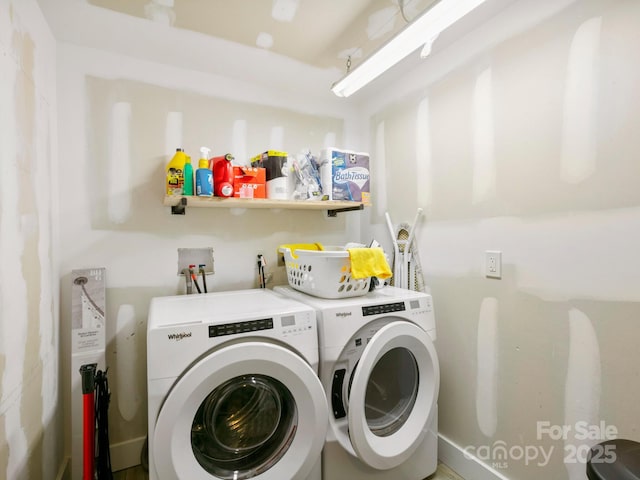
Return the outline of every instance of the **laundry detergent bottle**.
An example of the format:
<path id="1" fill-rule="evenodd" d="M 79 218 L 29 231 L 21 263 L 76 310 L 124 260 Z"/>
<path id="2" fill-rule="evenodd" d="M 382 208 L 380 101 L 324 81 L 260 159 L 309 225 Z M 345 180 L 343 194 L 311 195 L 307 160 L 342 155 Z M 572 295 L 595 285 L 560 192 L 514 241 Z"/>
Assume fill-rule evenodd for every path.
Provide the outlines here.
<path id="1" fill-rule="evenodd" d="M 192 196 L 194 193 L 193 189 L 194 185 L 194 175 L 193 168 L 191 162 L 191 157 L 187 155 L 185 160 L 184 171 L 184 182 L 183 195 L 188 196 Z"/>
<path id="2" fill-rule="evenodd" d="M 212 172 L 209 168 L 209 162 L 208 158 L 210 150 L 206 147 L 201 147 L 201 157 L 199 161 L 199 167 L 196 171 L 196 196 L 213 196 L 213 176 Z"/>
<path id="3" fill-rule="evenodd" d="M 228 153 L 223 156 L 215 157 L 213 162 L 214 184 L 214 192 L 216 196 L 223 197 L 232 197 L 234 193 L 234 175 L 232 162 L 234 158 L 231 154 Z"/>
<path id="4" fill-rule="evenodd" d="M 166 195 L 183 195 L 184 183 L 184 169 L 187 157 L 182 148 L 177 148 L 176 152 L 166 167 Z"/>

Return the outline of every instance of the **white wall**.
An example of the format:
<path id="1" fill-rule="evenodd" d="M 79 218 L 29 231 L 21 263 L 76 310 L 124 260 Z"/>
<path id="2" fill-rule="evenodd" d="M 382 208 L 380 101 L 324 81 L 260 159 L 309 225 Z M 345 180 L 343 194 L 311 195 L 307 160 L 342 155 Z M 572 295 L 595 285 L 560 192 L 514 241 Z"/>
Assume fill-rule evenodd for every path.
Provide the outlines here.
<path id="1" fill-rule="evenodd" d="M 57 225 L 55 221 L 57 174 L 56 166 L 57 140 L 55 80 L 56 47 L 54 39 L 35 1 L 23 0 L 16 2 L 1 0 L 0 5 L 0 206 L 0 375 L 0 477 L 9 479 L 56 478 L 63 461 L 64 454 L 61 392 L 59 386 L 58 271 L 56 257 L 56 241 Z"/>
<path id="2" fill-rule="evenodd" d="M 41 3 L 58 38 L 57 45 L 38 7 L 32 0 L 11 3 L 4 0 L 0 3 L 2 80 L 0 84 L 2 160 L 0 249 L 3 261 L 0 367 L 2 378 L 0 430 L 0 468 L 7 478 L 56 478 L 66 471 L 65 453 L 70 452 L 70 408 L 70 372 L 71 269 L 98 266 L 107 268 L 107 363 L 111 388 L 110 429 L 114 470 L 139 463 L 138 451 L 146 433 L 146 313 L 151 296 L 183 293 L 183 285 L 176 273 L 177 247 L 213 247 L 216 273 L 207 283 L 212 291 L 257 287 L 256 253 L 265 253 L 272 285 L 286 282 L 283 269 L 276 266 L 276 247 L 283 242 L 316 241 L 332 244 L 359 239 L 360 226 L 358 214 L 344 214 L 329 220 L 320 212 L 252 210 L 189 210 L 186 216 L 173 216 L 162 204 L 164 185 L 163 170 L 174 147 L 183 146 L 196 161 L 199 147 L 207 144 L 215 153 L 233 152 L 240 160 L 272 147 L 295 153 L 305 147 L 317 152 L 325 145 L 358 145 L 360 133 L 357 115 L 327 91 L 329 73 L 259 51 L 176 30 L 168 32 L 151 22 L 111 14 L 82 2 Z"/>
<path id="3" fill-rule="evenodd" d="M 439 408 L 445 459 L 469 478 L 554 479 L 586 479 L 583 460 L 587 447 L 601 438 L 600 423 L 617 428 L 620 436 L 640 441 L 640 351 L 637 347 L 640 313 L 639 277 L 640 205 L 639 175 L 640 57 L 634 54 L 640 48 L 640 3 L 628 0 L 584 1 L 558 3 L 521 1 L 483 27 L 426 59 L 418 68 L 383 90 L 375 90 L 357 99 L 370 120 L 370 149 L 385 177 L 378 176 L 373 195 L 380 200 L 370 212 L 371 224 L 364 236 L 374 234 L 390 245 L 383 215 L 388 210 L 394 222 L 411 222 L 419 206 L 425 211 L 417 233 L 418 250 L 426 279 L 435 299 L 442 381 Z M 484 278 L 484 250 L 502 250 L 503 279 Z M 566 438 L 555 439 L 538 429 L 538 422 L 568 428 Z M 461 456 L 465 447 L 495 472 L 485 477 L 475 462 Z M 540 456 L 532 460 L 518 458 L 522 447 Z M 592 427 L 593 438 L 581 438 L 580 425 Z M 505 460 L 500 459 L 501 447 L 508 449 Z"/>
<path id="4" fill-rule="evenodd" d="M 66 364 L 69 353 L 70 305 L 71 269 L 106 266 L 107 302 L 107 363 L 112 396 L 109 420 L 114 470 L 139 463 L 138 451 L 146 434 L 146 323 L 149 300 L 154 296 L 184 293 L 184 282 L 177 274 L 177 249 L 183 247 L 213 247 L 215 274 L 206 281 L 210 291 L 257 288 L 256 254 L 265 254 L 268 273 L 273 275 L 272 285 L 286 283 L 284 268 L 276 266 L 276 246 L 285 243 L 314 241 L 331 245 L 360 240 L 360 225 L 358 213 L 345 213 L 329 220 L 322 211 L 213 209 L 187 208 L 185 216 L 171 215 L 169 208 L 162 205 L 164 186 L 164 169 L 176 147 L 184 147 L 196 165 L 201 145 L 210 147 L 214 156 L 231 151 L 243 165 L 252 156 L 270 148 L 296 153 L 307 147 L 317 154 L 322 147 L 334 144 L 358 147 L 360 135 L 356 113 L 326 91 L 313 97 L 304 91 L 322 72 L 302 69 L 297 79 L 303 92 L 284 86 L 267 86 L 260 76 L 240 81 L 208 70 L 196 61 L 192 69 L 126 55 L 118 51 L 63 42 L 58 45 L 58 87 L 60 138 L 60 203 L 61 281 L 62 357 Z M 156 25 L 138 18 L 131 45 L 150 35 L 185 52 L 195 41 L 191 34 L 175 30 L 158 33 Z M 264 55 L 252 68 L 255 72 L 265 71 L 284 60 Z M 215 51 L 216 41 L 200 34 L 197 38 L 199 49 Z M 64 378 L 64 391 L 68 393 L 70 378 Z M 109 28 L 109 15 L 105 15 L 106 24 L 95 28 Z M 130 20 L 116 18 L 113 25 Z"/>
<path id="5" fill-rule="evenodd" d="M 577 421 L 616 426 L 622 436 L 639 440 L 637 319 L 640 315 L 636 248 L 640 235 L 636 123 L 640 114 L 638 48 L 639 4 L 633 0 L 542 1 L 534 4 L 549 11 L 532 23 L 532 2 L 520 1 L 501 16 L 445 50 L 437 50 L 412 74 L 346 104 L 327 95 L 328 72 L 313 71 L 277 58 L 251 56 L 246 64 L 262 72 L 284 66 L 304 79 L 297 91 L 291 78 L 259 77 L 245 71 L 226 76 L 224 58 L 240 58 L 211 39 L 182 32 L 171 34 L 148 22 L 101 12 L 83 3 L 57 5 L 53 21 L 59 36 L 56 97 L 55 44 L 34 2 L 0 3 L 2 70 L 12 73 L 0 81 L 1 112 L 16 112 L 1 119 L 2 171 L 0 215 L 3 264 L 0 369 L 2 380 L 0 434 L 0 468 L 10 478 L 51 477 L 61 463 L 61 424 L 56 421 L 60 395 L 68 393 L 69 378 L 57 384 L 58 352 L 68 372 L 71 269 L 95 266 L 107 267 L 108 358 L 112 388 L 111 437 L 116 445 L 138 445 L 145 432 L 145 328 L 147 304 L 151 296 L 178 293 L 184 288 L 175 273 L 177 247 L 213 246 L 216 260 L 212 290 L 255 287 L 255 254 L 265 252 L 276 283 L 284 283 L 283 271 L 275 268 L 275 247 L 283 242 L 312 240 L 328 243 L 373 237 L 390 245 L 383 215 L 388 210 L 395 223 L 412 220 L 418 206 L 425 210 L 417 236 L 424 273 L 435 299 L 441 364 L 440 427 L 442 436 L 460 449 L 471 446 L 484 463 L 509 478 L 584 478 L 584 465 L 564 461 L 566 453 L 586 444 L 574 436 Z M 366 137 L 376 170 L 372 209 L 328 220 L 320 212 L 192 209 L 182 218 L 162 206 L 162 169 L 175 140 L 180 137 L 193 157 L 202 144 L 254 154 L 281 138 L 287 149 L 320 148 L 328 137 L 360 149 Z M 553 452 L 545 469 L 516 458 L 494 463 L 490 455 L 501 441 L 508 447 L 528 446 Z M 503 280 L 488 280 L 482 274 L 484 250 L 503 250 Z M 539 421 L 574 429 L 566 439 L 553 440 L 535 430 Z M 182 112 L 182 134 L 164 128 L 169 112 Z M 451 459 L 473 479 L 481 476 L 461 455 Z M 61 290 L 58 298 L 56 243 L 59 237 Z M 61 301 L 60 347 L 58 351 L 57 301 Z M 73 14 L 83 32 L 69 28 Z M 23 62 L 33 44 L 33 62 Z"/>

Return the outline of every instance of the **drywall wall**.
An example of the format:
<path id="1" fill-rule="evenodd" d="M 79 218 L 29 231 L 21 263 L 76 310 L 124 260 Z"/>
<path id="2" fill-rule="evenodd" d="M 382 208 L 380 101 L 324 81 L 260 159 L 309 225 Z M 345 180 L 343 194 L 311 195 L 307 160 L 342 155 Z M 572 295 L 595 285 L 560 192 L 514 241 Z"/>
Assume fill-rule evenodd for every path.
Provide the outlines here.
<path id="1" fill-rule="evenodd" d="M 458 453 L 446 459 L 469 478 L 554 479 L 585 479 L 584 457 L 588 447 L 617 429 L 619 436 L 640 441 L 640 351 L 637 347 L 640 315 L 639 253 L 640 229 L 640 165 L 638 161 L 640 112 L 640 61 L 633 53 L 640 48 L 640 3 L 630 0 L 569 2 L 533 23 L 535 3 L 543 10 L 555 2 L 519 2 L 476 31 L 435 54 L 388 89 L 359 100 L 369 119 L 370 151 L 387 177 L 376 177 L 372 190 L 379 201 L 370 211 L 371 227 L 365 221 L 365 235 L 375 235 L 391 247 L 383 216 L 386 210 L 396 222 L 411 222 L 418 206 L 425 210 L 415 237 L 424 274 L 434 298 L 442 382 L 439 400 L 439 426 L 443 441 Z M 484 277 L 484 250 L 502 250 L 502 280 Z M 525 17 L 529 24 L 513 29 Z"/>
<path id="2" fill-rule="evenodd" d="M 370 123 L 369 144 L 375 166 L 374 208 L 328 221 L 320 213 L 199 210 L 174 218 L 161 203 L 161 167 L 177 142 L 194 152 L 208 135 L 243 158 L 272 144 L 318 147 L 330 143 L 361 146 L 358 112 L 316 92 L 330 83 L 325 74 L 287 64 L 290 77 L 265 76 L 251 81 L 221 75 L 230 59 L 238 64 L 236 52 L 183 32 L 170 37 L 159 27 L 96 12 L 82 3 L 73 11 L 86 31 L 80 42 L 64 25 L 72 17 L 62 10 L 59 17 L 68 42 L 59 47 L 60 213 L 49 229 L 60 226 L 63 264 L 61 274 L 61 359 L 68 358 L 70 270 L 90 266 L 107 266 L 110 361 L 114 366 L 112 385 L 134 384 L 128 392 L 114 392 L 112 435 L 117 446 L 138 446 L 144 433 L 144 335 L 148 298 L 182 291 L 174 270 L 176 249 L 183 246 L 214 246 L 217 269 L 213 289 L 247 288 L 255 282 L 254 257 L 259 248 L 272 249 L 299 231 L 324 243 L 373 236 L 385 242 L 384 212 L 388 210 L 395 222 L 412 220 L 417 206 L 426 209 L 417 237 L 426 279 L 435 297 L 442 376 L 440 429 L 444 437 L 511 479 L 537 478 L 543 468 L 519 458 L 492 458 L 492 447 L 535 447 L 540 454 L 551 452 L 544 470 L 546 477 L 579 479 L 583 466 L 564 457 L 585 444 L 574 434 L 577 421 L 595 425 L 599 419 L 638 440 L 636 320 L 639 316 L 636 248 L 639 234 L 636 147 L 638 65 L 628 53 L 637 49 L 638 2 L 630 1 L 518 2 L 504 17 L 442 51 L 438 51 L 417 70 L 360 105 Z M 31 448 L 38 438 L 31 426 L 16 425 L 17 414 L 0 426 L 15 435 L 0 450 L 1 467 L 13 472 L 27 465 L 58 464 L 43 458 L 60 450 Z M 12 250 L 35 246 L 15 233 L 34 232 L 32 217 L 18 223 L 18 209 L 9 208 L 15 196 L 3 185 L 1 222 L 13 222 L 2 238 Z M 16 400 L 28 386 L 12 349 L 11 369 L 2 350 L 2 409 L 22 405 Z M 3 349 L 17 345 L 23 334 L 14 327 L 14 313 L 27 310 L 16 293 L 3 307 Z M 503 280 L 487 280 L 482 274 L 484 249 L 503 250 Z M 273 72 L 278 59 L 251 55 L 245 71 Z M 528 10 L 553 5 L 555 12 L 543 21 L 522 26 L 517 20 L 534 18 Z M 556 440 L 538 429 L 539 423 L 574 428 L 570 435 Z M 20 14 L 20 29 L 42 31 L 38 14 Z M 241 117 L 219 119 L 210 108 L 231 109 Z M 2 132 L 16 143 L 17 115 Z M 2 83 L 3 102 L 12 106 L 14 89 Z M 29 405 L 29 412 L 47 412 L 52 403 Z M 51 168 L 49 189 L 57 189 L 58 168 Z M 40 343 L 58 330 L 45 322 Z M 40 261 L 40 268 L 28 263 L 24 274 L 56 265 Z M 54 365 L 56 353 L 44 346 L 47 367 Z M 56 376 L 42 375 L 41 383 L 53 390 Z M 48 100 L 47 111 L 56 103 L 55 94 L 35 94 Z M 47 280 L 39 282 L 45 292 L 58 286 Z M 19 61 L 4 57 L 2 61 L 14 70 Z M 21 2 L 19 12 L 31 11 L 32 2 Z M 2 49 L 11 48 L 3 27 Z M 299 121 L 316 132 L 296 130 Z M 25 280 L 10 293 L 24 292 Z M 275 281 L 283 281 L 282 273 L 274 269 Z M 287 88 L 302 83 L 303 92 Z M 163 106 L 165 95 L 175 103 Z"/>
<path id="3" fill-rule="evenodd" d="M 250 156 L 272 147 L 296 153 L 307 147 L 317 153 L 322 146 L 359 146 L 358 115 L 329 93 L 330 74 L 283 58 L 180 31 L 169 32 L 151 23 L 108 14 L 84 4 L 41 5 L 29 0 L 17 2 L 0 1 L 2 71 L 9 74 L 0 79 L 2 166 L 0 217 L 4 280 L 0 282 L 1 312 L 0 470 L 8 478 L 58 478 L 71 473 L 64 456 L 70 452 L 70 393 L 71 270 L 78 268 L 105 266 L 107 282 L 107 363 L 112 391 L 110 418 L 113 468 L 118 469 L 138 464 L 146 430 L 146 309 L 151 296 L 183 293 L 182 281 L 176 274 L 177 247 L 213 246 L 216 272 L 208 283 L 212 291 L 257 287 L 256 253 L 265 253 L 272 284 L 285 283 L 284 269 L 276 267 L 275 247 L 283 242 L 314 240 L 332 244 L 360 239 L 360 223 L 356 213 L 328 219 L 320 212 L 248 210 L 190 210 L 185 217 L 172 216 L 161 203 L 164 187 L 162 171 L 176 145 L 184 146 L 196 161 L 199 147 L 206 144 L 216 153 L 233 152 L 242 164 Z M 57 25 L 59 38 L 80 44 L 57 45 L 39 9 L 50 8 L 48 21 Z M 58 118 L 63 124 L 58 136 Z"/>
<path id="4" fill-rule="evenodd" d="M 164 192 L 164 170 L 176 147 L 184 147 L 196 166 L 201 145 L 212 149 L 211 156 L 232 153 L 238 164 L 247 164 L 250 157 L 268 149 L 280 149 L 295 154 L 308 147 L 317 155 L 323 147 L 334 145 L 358 147 L 357 114 L 328 96 L 315 98 L 289 90 L 266 87 L 258 76 L 255 81 L 240 81 L 212 73 L 178 67 L 63 42 L 58 47 L 59 122 L 60 128 L 60 243 L 67 246 L 61 253 L 62 357 L 66 363 L 68 354 L 69 310 L 64 300 L 70 293 L 70 271 L 77 268 L 106 267 L 107 288 L 107 360 L 112 396 L 109 421 L 113 468 L 117 470 L 139 463 L 139 452 L 146 434 L 146 323 L 149 300 L 154 296 L 185 293 L 184 280 L 177 275 L 177 249 L 187 247 L 213 247 L 215 273 L 206 281 L 210 291 L 258 288 L 256 254 L 265 254 L 268 274 L 273 276 L 269 286 L 287 283 L 284 268 L 277 266 L 276 251 L 278 244 L 310 241 L 333 245 L 361 239 L 358 213 L 345 213 L 330 219 L 322 211 L 228 209 L 188 209 L 185 216 L 175 216 L 162 203 Z M 139 19 L 141 31 L 156 26 Z M 176 32 L 175 42 L 181 42 L 185 32 Z M 255 71 L 262 71 L 259 63 L 254 65 Z M 63 384 L 68 392 L 69 378 Z"/>
<path id="5" fill-rule="evenodd" d="M 2 0 L 0 4 L 0 160 L 1 169 L 0 198 L 0 330 L 0 477 L 11 479 L 55 479 L 63 465 L 64 454 L 61 392 L 59 388 L 58 273 L 55 257 L 55 216 L 56 154 L 55 41 L 35 1 L 27 0 L 16 2 Z"/>

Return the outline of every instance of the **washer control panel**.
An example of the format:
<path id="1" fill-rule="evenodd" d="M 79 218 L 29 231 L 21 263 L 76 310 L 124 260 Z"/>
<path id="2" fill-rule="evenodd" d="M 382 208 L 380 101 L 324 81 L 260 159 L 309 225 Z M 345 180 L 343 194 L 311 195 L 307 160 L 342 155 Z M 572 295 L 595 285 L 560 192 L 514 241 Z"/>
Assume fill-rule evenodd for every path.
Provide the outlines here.
<path id="1" fill-rule="evenodd" d="M 288 335 L 294 335 L 308 332 L 314 330 L 314 319 L 312 314 L 301 314 L 295 315 L 290 315 L 229 323 L 213 325 L 208 325 L 208 334 L 209 338 L 240 334 L 249 334 L 261 331 L 270 330 L 277 334 Z"/>
<path id="2" fill-rule="evenodd" d="M 262 330 L 269 330 L 274 328 L 273 318 L 262 319 L 223 324 L 209 326 L 209 338 L 245 333 L 249 333 Z"/>
<path id="3" fill-rule="evenodd" d="M 314 320 L 313 316 L 307 315 L 290 315 L 281 317 L 281 330 L 283 335 L 296 335 L 313 330 L 314 326 Z"/>

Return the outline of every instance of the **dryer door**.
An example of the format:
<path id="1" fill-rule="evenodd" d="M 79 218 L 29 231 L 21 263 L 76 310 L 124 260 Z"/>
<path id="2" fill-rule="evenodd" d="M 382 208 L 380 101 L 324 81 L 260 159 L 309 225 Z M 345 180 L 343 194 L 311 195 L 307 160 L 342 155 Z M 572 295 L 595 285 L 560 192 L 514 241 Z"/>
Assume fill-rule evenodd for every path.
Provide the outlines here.
<path id="1" fill-rule="evenodd" d="M 373 468 L 384 470 L 396 467 L 409 458 L 424 439 L 428 429 L 428 424 L 435 409 L 439 388 L 439 366 L 435 349 L 429 335 L 417 325 L 404 321 L 395 321 L 384 326 L 372 337 L 364 350 L 353 375 L 348 406 L 349 436 L 354 449 L 359 458 Z"/>
<path id="2" fill-rule="evenodd" d="M 306 479 L 319 458 L 326 434 L 328 410 L 322 386 L 314 370 L 297 354 L 280 346 L 262 342 L 242 342 L 214 351 L 194 364 L 174 385 L 164 401 L 157 418 L 152 446 L 154 463 L 161 480 L 170 479 L 251 479 L 260 480 Z"/>

